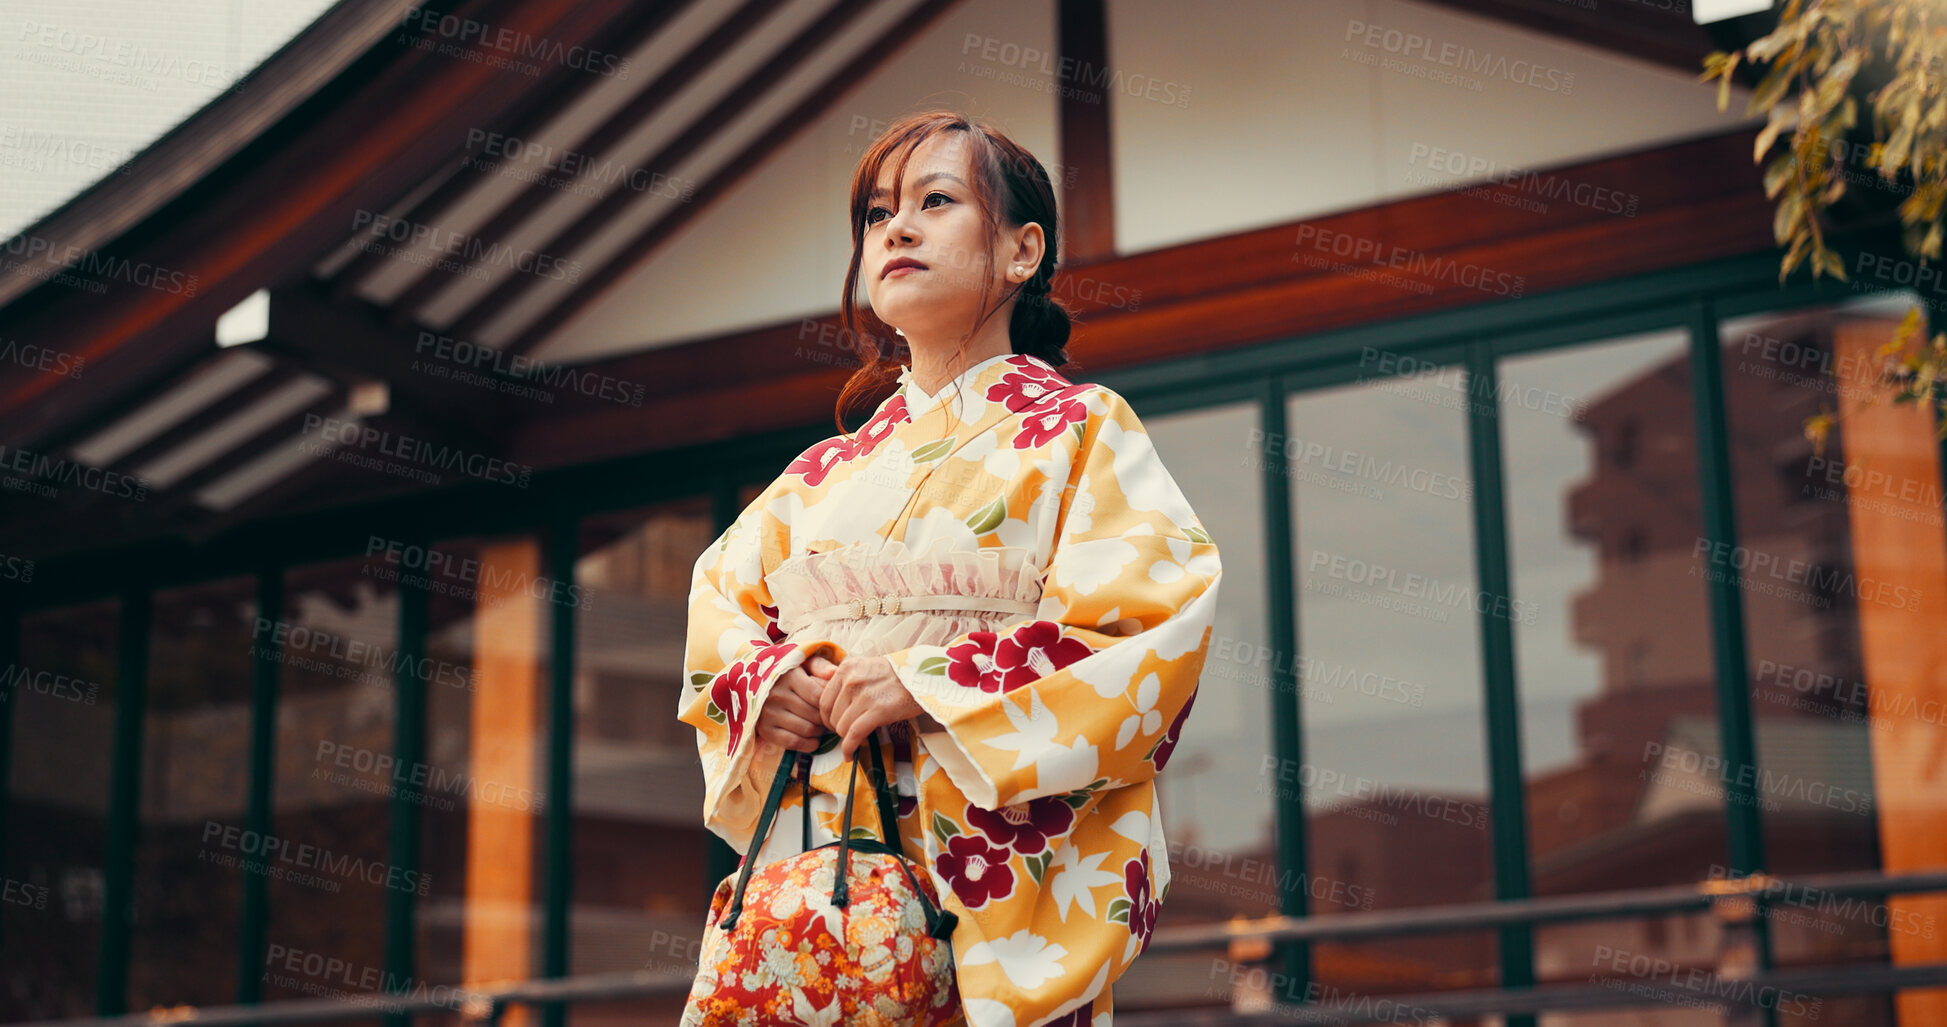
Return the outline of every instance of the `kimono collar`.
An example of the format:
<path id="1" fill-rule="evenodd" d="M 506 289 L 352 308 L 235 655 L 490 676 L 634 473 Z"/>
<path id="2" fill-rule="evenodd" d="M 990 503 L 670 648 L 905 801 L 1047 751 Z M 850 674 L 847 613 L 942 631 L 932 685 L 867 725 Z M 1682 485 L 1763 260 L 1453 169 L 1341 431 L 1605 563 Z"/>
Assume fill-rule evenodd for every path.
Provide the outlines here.
<path id="1" fill-rule="evenodd" d="M 1067 384 L 1050 365 L 1033 356 L 1009 353 L 987 358 L 968 367 L 953 379 L 941 385 L 938 392 L 929 394 L 922 390 L 914 379 L 910 365 L 903 365 L 898 379 L 901 383 L 898 393 L 904 395 L 908 416 L 916 417 L 938 405 L 959 399 L 960 404 L 950 412 L 957 418 L 962 418 L 965 403 L 984 401 L 986 391 L 1009 373 L 1037 378 L 1053 378 Z M 1020 393 L 1010 393 L 1004 402 L 1007 410 L 1018 410 L 1024 405 Z"/>

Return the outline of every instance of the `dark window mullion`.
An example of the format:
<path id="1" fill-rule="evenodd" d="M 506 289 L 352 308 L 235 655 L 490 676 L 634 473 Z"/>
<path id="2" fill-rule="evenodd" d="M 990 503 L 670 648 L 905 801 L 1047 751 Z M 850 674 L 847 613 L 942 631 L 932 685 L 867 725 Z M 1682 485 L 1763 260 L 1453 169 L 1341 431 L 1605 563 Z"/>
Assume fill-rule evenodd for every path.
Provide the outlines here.
<path id="1" fill-rule="evenodd" d="M 142 750 L 152 594 L 146 584 L 138 582 L 123 592 L 119 606 L 115 738 L 103 864 L 104 887 L 96 995 L 98 1015 L 109 1016 L 126 1014 L 133 917 L 134 856 L 139 834 Z"/>
<path id="2" fill-rule="evenodd" d="M 282 657 L 277 627 L 283 616 L 284 567 L 273 566 L 259 570 L 257 578 L 257 629 L 252 633 L 253 681 L 246 831 L 265 838 L 272 836 L 277 711 Z M 242 893 L 239 934 L 237 1000 L 241 1005 L 261 1002 L 268 915 L 268 877 L 247 872 L 241 876 Z"/>
<path id="3" fill-rule="evenodd" d="M 1717 573 L 1704 575 L 1710 610 L 1719 730 L 1725 770 L 1724 790 L 1729 866 L 1734 876 L 1759 872 L 1764 866 L 1762 824 L 1756 798 L 1756 759 L 1749 698 L 1749 678 L 1741 597 L 1741 579 L 1733 559 Z M 1738 543 L 1718 328 L 1710 300 L 1699 298 L 1691 323 L 1690 358 L 1703 521 L 1699 528 L 1711 552 L 1731 552 Z"/>
<path id="4" fill-rule="evenodd" d="M 1294 545 L 1289 470 L 1281 449 L 1266 446 L 1261 459 L 1266 577 L 1267 625 L 1272 652 L 1289 658 L 1273 658 L 1271 666 L 1273 742 L 1279 768 L 1303 766 L 1302 706 L 1296 678 L 1298 659 L 1297 605 L 1293 563 Z M 1303 788 L 1273 790 L 1280 874 L 1280 913 L 1291 918 L 1309 915 L 1308 889 L 1284 883 L 1309 881 L 1306 809 Z M 1308 998 L 1312 979 L 1311 946 L 1307 941 L 1279 942 L 1288 989 L 1282 1000 L 1300 1003 Z M 1268 379 L 1260 397 L 1261 440 L 1287 438 L 1287 386 L 1281 379 Z"/>
<path id="5" fill-rule="evenodd" d="M 574 604 L 555 602 L 551 609 L 547 775 L 548 804 L 544 818 L 545 850 L 544 916 L 540 976 L 563 977 L 569 972 L 570 942 L 570 907 L 573 891 L 573 765 L 574 719 L 573 686 L 576 618 Z M 550 527 L 547 558 L 551 575 L 564 594 L 573 594 L 579 550 L 579 521 L 572 514 L 556 520 Z M 543 1027 L 565 1027 L 567 1006 L 555 1004 L 543 1007 Z"/>
<path id="6" fill-rule="evenodd" d="M 424 679 L 417 671 L 425 657 L 431 595 L 425 587 L 411 582 L 422 578 L 403 574 L 400 579 L 394 686 L 396 702 L 395 768 L 418 768 L 424 759 L 426 710 Z M 403 993 L 409 989 L 415 967 L 417 891 L 411 888 L 386 889 L 385 972 L 392 991 Z M 401 786 L 392 790 L 387 880 L 415 881 L 418 877 L 421 830 L 419 792 Z M 384 1018 L 388 1027 L 407 1027 L 411 1015 L 395 1013 Z"/>
<path id="7" fill-rule="evenodd" d="M 1466 383 L 1470 471 L 1472 478 L 1476 577 L 1481 594 L 1480 613 L 1484 729 L 1486 733 L 1495 890 L 1497 900 L 1525 899 L 1531 897 L 1525 787 L 1520 736 L 1520 702 L 1517 688 L 1514 641 L 1510 612 L 1513 604 L 1506 519 L 1506 501 L 1497 371 L 1490 342 L 1481 338 L 1468 347 Z M 1502 986 L 1509 989 L 1534 985 L 1532 928 L 1524 924 L 1501 928 L 1499 935 Z M 1533 1027 L 1533 1016 L 1510 1017 L 1509 1027 Z"/>

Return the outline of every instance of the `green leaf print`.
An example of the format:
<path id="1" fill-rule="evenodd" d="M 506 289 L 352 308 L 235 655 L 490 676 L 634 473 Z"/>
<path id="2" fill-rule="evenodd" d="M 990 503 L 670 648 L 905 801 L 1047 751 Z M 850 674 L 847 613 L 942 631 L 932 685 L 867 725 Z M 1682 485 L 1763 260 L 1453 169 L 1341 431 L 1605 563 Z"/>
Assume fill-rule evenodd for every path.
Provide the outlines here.
<path id="1" fill-rule="evenodd" d="M 942 656 L 928 657 L 919 664 L 918 673 L 925 675 L 942 675 L 946 673 L 946 669 L 949 663 L 949 658 Z"/>
<path id="2" fill-rule="evenodd" d="M 935 836 L 940 842 L 943 847 L 950 838 L 958 836 L 961 832 L 957 826 L 940 812 L 935 811 L 933 815 L 932 830 Z"/>
<path id="3" fill-rule="evenodd" d="M 956 436 L 950 436 L 944 439 L 925 444 L 914 451 L 912 457 L 915 462 L 927 462 L 938 458 L 950 452 Z"/>
<path id="4" fill-rule="evenodd" d="M 706 700 L 706 707 L 705 712 L 707 717 L 714 722 L 719 724 L 723 724 L 727 723 L 727 717 L 723 711 L 714 703 L 714 700 Z"/>
<path id="5" fill-rule="evenodd" d="M 1060 795 L 1059 798 L 1074 809 L 1079 809 L 1087 805 L 1090 800 L 1089 794 L 1083 792 L 1073 792 Z"/>
<path id="6" fill-rule="evenodd" d="M 690 675 L 689 684 L 692 689 L 699 689 L 707 685 L 714 679 L 714 675 L 707 672 L 700 672 L 695 672 Z"/>
<path id="7" fill-rule="evenodd" d="M 1053 852 L 1049 851 L 1036 856 L 1029 856 L 1024 859 L 1028 872 L 1037 885 L 1041 883 L 1046 868 L 1053 858 Z"/>
<path id="8" fill-rule="evenodd" d="M 976 536 L 992 532 L 1005 521 L 1007 513 L 1006 497 L 996 497 L 995 499 L 968 518 L 965 522 Z"/>
<path id="9" fill-rule="evenodd" d="M 1117 899 L 1110 905 L 1107 916 L 1109 920 L 1125 924 L 1129 922 L 1130 901 L 1126 897 Z"/>
<path id="10" fill-rule="evenodd" d="M 1071 428 L 1076 437 L 1078 445 L 1085 440 L 1085 421 L 1078 421 L 1073 424 Z"/>
<path id="11" fill-rule="evenodd" d="M 1206 531 L 1196 525 L 1191 525 L 1184 529 L 1186 536 L 1192 541 L 1198 543 L 1210 543 L 1214 540 Z"/>
<path id="12" fill-rule="evenodd" d="M 868 827 L 862 826 L 853 826 L 848 833 L 848 838 L 855 840 L 862 839 L 874 840 L 878 837 L 875 832 Z"/>

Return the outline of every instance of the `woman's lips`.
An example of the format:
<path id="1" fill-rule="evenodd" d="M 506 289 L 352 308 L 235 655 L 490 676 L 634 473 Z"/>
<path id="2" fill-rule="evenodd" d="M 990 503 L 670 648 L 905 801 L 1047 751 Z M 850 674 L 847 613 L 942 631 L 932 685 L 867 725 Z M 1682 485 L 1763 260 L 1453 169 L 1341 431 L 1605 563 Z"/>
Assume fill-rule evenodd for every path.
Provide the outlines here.
<path id="1" fill-rule="evenodd" d="M 905 275 L 909 273 L 925 270 L 925 268 L 912 265 L 902 265 L 891 270 L 885 273 L 884 277 L 888 279 Z"/>

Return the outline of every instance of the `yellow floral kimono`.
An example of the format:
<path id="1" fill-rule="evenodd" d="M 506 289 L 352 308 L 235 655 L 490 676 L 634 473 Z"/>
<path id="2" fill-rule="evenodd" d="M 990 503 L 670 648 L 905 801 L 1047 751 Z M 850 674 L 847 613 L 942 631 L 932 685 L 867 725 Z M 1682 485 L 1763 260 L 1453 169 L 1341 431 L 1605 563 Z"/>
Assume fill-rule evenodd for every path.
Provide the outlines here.
<path id="1" fill-rule="evenodd" d="M 1147 944 L 1170 878 L 1154 779 L 1170 758 L 1197 690 L 1222 575 L 1217 547 L 1160 461 L 1141 423 L 1123 397 L 1100 385 L 1071 383 L 1039 358 L 1016 354 L 981 360 L 929 397 L 906 374 L 854 437 L 833 437 L 803 452 L 694 564 L 680 719 L 698 729 L 708 827 L 745 854 L 783 750 L 753 734 L 758 714 L 778 677 L 822 649 L 833 660 L 883 654 L 927 715 L 873 733 L 895 781 L 903 849 L 925 868 L 958 925 L 951 944 L 966 1020 L 976 1027 L 1019 1027 L 1055 1023 L 1108 1027 L 1112 986 Z M 829 735 L 808 769 L 814 845 L 836 840 L 850 770 Z M 757 864 L 802 851 L 800 785 L 792 784 Z M 862 787 L 851 830 L 879 833 L 870 793 Z"/>

